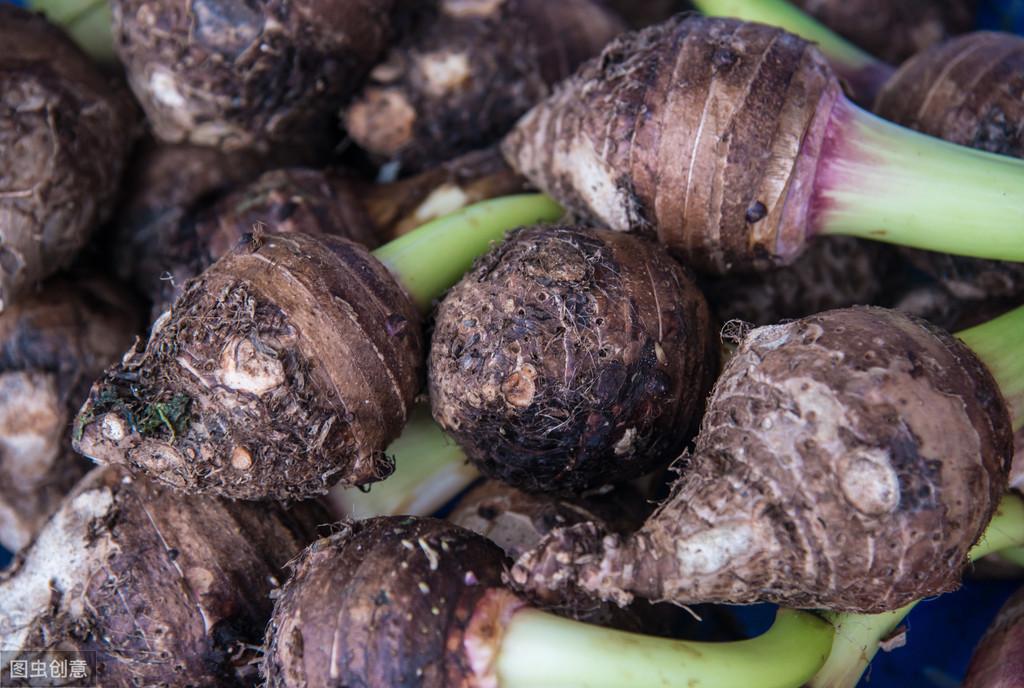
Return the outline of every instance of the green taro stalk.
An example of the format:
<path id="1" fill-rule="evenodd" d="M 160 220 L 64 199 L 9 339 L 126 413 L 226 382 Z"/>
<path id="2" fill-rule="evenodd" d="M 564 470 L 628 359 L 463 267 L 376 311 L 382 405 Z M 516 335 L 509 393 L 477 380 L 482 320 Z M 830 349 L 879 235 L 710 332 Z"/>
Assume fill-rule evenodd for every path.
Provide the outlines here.
<path id="1" fill-rule="evenodd" d="M 29 0 L 27 7 L 42 12 L 52 22 L 62 27 L 79 45 L 92 58 L 101 64 L 110 65 L 116 62 L 111 33 L 112 16 L 108 0 Z"/>

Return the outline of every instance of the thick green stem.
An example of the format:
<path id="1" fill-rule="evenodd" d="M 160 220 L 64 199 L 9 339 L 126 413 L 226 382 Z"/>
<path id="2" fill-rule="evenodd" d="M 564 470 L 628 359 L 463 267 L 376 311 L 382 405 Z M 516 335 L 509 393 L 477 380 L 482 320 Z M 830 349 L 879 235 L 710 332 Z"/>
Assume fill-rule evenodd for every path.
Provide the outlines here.
<path id="1" fill-rule="evenodd" d="M 829 658 L 821 669 L 808 684 L 808 688 L 854 688 L 877 652 L 882 642 L 890 636 L 918 602 L 914 602 L 902 608 L 881 614 L 870 615 L 846 613 L 831 613 L 825 614 L 835 628 L 835 638 Z M 1024 545 L 1024 502 L 1019 495 L 1012 493 L 1004 497 L 984 534 L 970 552 L 970 560 L 975 561 L 991 553 Z"/>
<path id="2" fill-rule="evenodd" d="M 1019 430 L 1024 424 L 1024 305 L 988 322 L 960 332 L 956 335 L 969 346 L 987 366 L 995 378 L 1010 408 L 1014 431 Z"/>
<path id="3" fill-rule="evenodd" d="M 848 85 L 856 102 L 870 106 L 881 87 L 895 71 L 891 66 L 879 60 L 833 32 L 809 15 L 785 0 L 694 0 L 693 4 L 706 15 L 732 17 L 750 21 L 777 26 L 816 44 L 837 73 Z"/>
<path id="4" fill-rule="evenodd" d="M 687 688 L 695 686 L 722 688 L 797 688 L 817 671 L 829 653 L 833 633 L 829 624 L 813 614 L 790 610 L 780 610 L 771 629 L 755 639 L 724 643 L 691 642 L 644 636 L 571 621 L 539 610 L 526 608 L 515 613 L 506 629 L 497 663 L 499 688 Z"/>
<path id="5" fill-rule="evenodd" d="M 385 480 L 373 485 L 366 489 L 334 487 L 327 498 L 337 519 L 359 519 L 387 515 L 429 515 L 435 512 L 480 476 L 477 470 L 466 462 L 465 456 L 457 444 L 446 436 L 432 419 L 429 404 L 416 404 L 400 437 L 388 447 L 387 453 L 395 459 L 395 472 Z"/>
<path id="6" fill-rule="evenodd" d="M 541 194 L 523 194 L 480 202 L 428 223 L 390 242 L 374 251 L 374 255 L 385 264 L 404 286 L 423 311 L 429 311 L 435 299 L 441 296 L 470 269 L 474 260 L 489 249 L 493 242 L 501 241 L 507 232 L 518 227 L 545 221 L 557 221 L 564 213 L 563 209 L 549 197 Z"/>
<path id="7" fill-rule="evenodd" d="M 826 234 L 843 234 L 959 255 L 1024 262 L 1024 161 L 955 145 L 887 122 L 861 109 L 841 96 L 834 106 L 819 157 L 811 204 L 810 231 Z"/>
<path id="8" fill-rule="evenodd" d="M 52 23 L 62 26 L 83 49 L 96 61 L 105 64 L 113 64 L 116 60 L 112 42 L 111 27 L 112 18 L 108 0 L 29 0 L 28 6 L 45 14 Z"/>

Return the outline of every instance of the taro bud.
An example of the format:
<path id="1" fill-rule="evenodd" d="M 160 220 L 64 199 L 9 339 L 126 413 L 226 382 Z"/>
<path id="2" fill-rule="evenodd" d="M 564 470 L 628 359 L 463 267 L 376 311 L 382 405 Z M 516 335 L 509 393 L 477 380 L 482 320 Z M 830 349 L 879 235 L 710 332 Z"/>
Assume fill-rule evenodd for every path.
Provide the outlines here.
<path id="1" fill-rule="evenodd" d="M 45 277 L 68 265 L 87 242 L 94 229 L 110 215 L 126 159 L 133 142 L 134 111 L 127 93 L 115 80 L 104 75 L 64 33 L 40 16 L 7 4 L 0 4 L 0 173 L 0 312 Z"/>

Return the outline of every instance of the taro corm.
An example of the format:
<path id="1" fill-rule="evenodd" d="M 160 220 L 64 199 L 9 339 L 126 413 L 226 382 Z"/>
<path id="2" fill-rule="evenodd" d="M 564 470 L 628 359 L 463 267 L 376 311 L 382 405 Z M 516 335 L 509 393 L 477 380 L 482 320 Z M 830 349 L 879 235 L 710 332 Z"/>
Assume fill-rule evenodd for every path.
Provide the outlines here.
<path id="1" fill-rule="evenodd" d="M 502 145 L 513 167 L 576 213 L 598 219 L 609 228 L 652 233 L 696 269 L 712 272 L 761 270 L 793 262 L 814 235 L 844 234 L 965 255 L 1024 261 L 1024 161 L 971 150 L 896 126 L 856 108 L 842 93 L 837 78 L 812 44 L 772 27 L 726 19 L 679 16 L 660 25 L 618 38 L 522 119 Z"/>
<path id="2" fill-rule="evenodd" d="M 360 485 L 384 479 L 393 467 L 383 451 L 401 430 L 420 385 L 424 357 L 420 314 L 470 267 L 473 259 L 515 226 L 559 218 L 563 210 L 543 196 L 526 195 L 486 201 L 432 222 L 370 253 L 356 243 L 329 235 L 253 234 L 190 282 L 171 309 L 155 323 L 148 342 L 137 346 L 95 383 L 76 423 L 74 447 L 100 462 L 124 464 L 188 492 L 206 492 L 244 499 L 291 498 L 322 493 L 333 484 Z"/>
<path id="3" fill-rule="evenodd" d="M 402 19 L 403 4 L 392 0 L 267 0 L 259 3 L 215 0 L 111 0 L 115 49 L 124 64 L 132 90 L 144 108 L 155 135 L 168 143 L 188 142 L 231 149 L 299 149 L 314 154 L 333 145 L 339 138 L 335 115 L 388 46 Z"/>
<path id="4" fill-rule="evenodd" d="M 208 497 L 183 498 L 172 490 L 115 467 L 97 467 L 77 485 L 31 545 L 0 576 L 0 643 L 5 649 L 3 660 L 41 661 L 68 659 L 51 652 L 95 652 L 97 686 L 161 685 L 253 685 L 255 669 L 253 658 L 271 610 L 270 592 L 285 578 L 285 564 L 317 536 L 316 527 L 323 522 L 323 511 L 311 503 L 296 504 L 287 509 L 275 504 L 253 504 Z"/>
<path id="5" fill-rule="evenodd" d="M 555 528 L 587 521 L 602 522 L 608 530 L 624 533 L 637 529 L 650 511 L 650 505 L 639 492 L 626 485 L 599 495 L 593 494 L 586 497 L 563 497 L 547 494 L 525 492 L 495 480 L 487 480 L 459 498 L 448 518 L 450 522 L 484 536 L 496 544 L 513 560 L 538 544 L 541 539 Z M 571 598 L 547 597 L 532 601 L 557 614 L 578 620 L 619 629 L 669 637 L 692 637 L 701 630 L 698 620 L 707 621 L 702 628 L 713 625 L 712 618 L 721 615 L 721 608 L 700 608 L 685 610 L 670 604 L 653 605 L 644 600 L 636 600 L 627 608 L 577 595 Z"/>
<path id="6" fill-rule="evenodd" d="M 455 686 L 491 686 L 495 688 L 623 688 L 690 688 L 696 684 L 724 688 L 797 688 L 823 664 L 832 642 L 832 626 L 809 613 L 783 610 L 767 633 L 751 640 L 726 643 L 691 642 L 638 635 L 573 621 L 533 608 L 500 584 L 505 555 L 496 545 L 479 535 L 435 519 L 392 517 L 351 522 L 336 534 L 312 544 L 296 562 L 293 575 L 277 597 L 268 633 L 262 670 L 269 688 L 327 685 L 444 688 Z"/>
<path id="7" fill-rule="evenodd" d="M 576 585 L 602 598 L 628 602 L 634 595 L 677 602 L 777 602 L 791 606 L 865 612 L 883 612 L 956 587 L 970 547 L 978 540 L 1007 485 L 1015 429 L 1024 422 L 1024 307 L 960 334 L 958 338 L 895 310 L 861 307 L 831 311 L 784 324 L 753 329 L 741 342 L 712 391 L 692 456 L 685 457 L 671 495 L 637 532 L 626 539 L 586 524 L 558 530 L 516 564 L 514 580 L 529 589 L 556 589 Z"/>
<path id="8" fill-rule="evenodd" d="M 440 0 L 370 74 L 370 80 L 344 113 L 345 128 L 355 142 L 382 161 L 398 162 L 403 170 L 416 170 L 499 140 L 525 111 L 551 93 L 551 86 L 569 76 L 581 62 L 598 53 L 625 26 L 597 0 Z"/>
<path id="9" fill-rule="evenodd" d="M 88 462 L 72 452 L 68 429 L 93 380 L 118 359 L 142 326 L 139 306 L 124 296 L 122 287 L 88 272 L 79 271 L 50 278 L 40 290 L 22 299 L 0 315 L 0 544 L 14 552 L 27 544 L 59 504 L 63 496 L 88 471 Z"/>
<path id="10" fill-rule="evenodd" d="M 69 265 L 95 228 L 110 215 L 124 165 L 133 142 L 134 114 L 127 91 L 114 80 L 103 75 L 90 60 L 64 33 L 42 17 L 5 3 L 0 5 L 0 89 L 3 101 L 0 105 L 0 312 L 44 278 Z"/>
<path id="11" fill-rule="evenodd" d="M 857 101 L 873 108 L 875 113 L 892 122 L 953 143 L 1006 156 L 1024 158 L 1024 102 L 1017 96 L 1024 87 L 1024 39 L 1009 33 L 977 32 L 955 38 L 916 55 L 897 70 L 853 47 L 784 0 L 699 0 L 698 4 L 705 12 L 738 17 L 779 26 L 814 42 L 849 87 Z M 1024 296 L 1024 264 L 980 259 L 935 252 L 907 249 L 903 250 L 917 267 L 939 280 L 958 298 L 970 300 Z"/>
<path id="12" fill-rule="evenodd" d="M 637 477 L 673 460 L 683 447 L 696 423 L 717 368 L 718 345 L 705 300 L 689 273 L 653 241 L 623 233 L 572 226 L 543 226 L 520 230 L 481 259 L 449 293 L 438 309 L 429 358 L 430 395 L 435 420 L 460 443 L 470 460 L 487 475 L 530 491 L 577 492 Z"/>

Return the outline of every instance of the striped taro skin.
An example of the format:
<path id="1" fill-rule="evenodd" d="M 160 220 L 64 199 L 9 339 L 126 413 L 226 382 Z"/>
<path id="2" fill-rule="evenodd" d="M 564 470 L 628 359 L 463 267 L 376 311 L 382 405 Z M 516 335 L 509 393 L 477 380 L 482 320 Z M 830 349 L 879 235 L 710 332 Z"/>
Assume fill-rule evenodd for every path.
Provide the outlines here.
<path id="1" fill-rule="evenodd" d="M 527 114 L 503 143 L 506 157 L 521 173 L 577 213 L 595 219 L 616 230 L 654 233 L 675 253 L 701 271 L 720 273 L 771 267 L 792 262 L 806 243 L 806 220 L 820 145 L 834 104 L 841 95 L 839 83 L 821 55 L 810 43 L 776 28 L 725 19 L 680 16 L 655 27 L 627 35 L 611 43 L 600 56 L 587 63 L 550 98 Z"/>
<path id="2" fill-rule="evenodd" d="M 194 281 L 157 324 L 145 348 L 137 348 L 95 384 L 79 418 L 77 450 L 102 462 L 128 464 L 186 491 L 247 499 L 299 497 L 322 493 L 333 484 L 361 485 L 385 478 L 393 467 L 382 451 L 398 435 L 421 381 L 424 350 L 419 314 L 400 285 L 365 248 L 342 238 L 291 233 L 254 238 L 238 245 Z"/>
<path id="3" fill-rule="evenodd" d="M 1024 158 L 1024 37 L 996 32 L 974 32 L 948 41 L 921 53 L 907 61 L 886 84 L 878 96 L 874 108 L 877 114 L 896 123 L 954 143 L 1002 155 Z M 958 298 L 969 300 L 1024 297 L 1024 264 L 971 258 L 932 252 L 904 249 L 914 264 L 940 281 Z"/>

